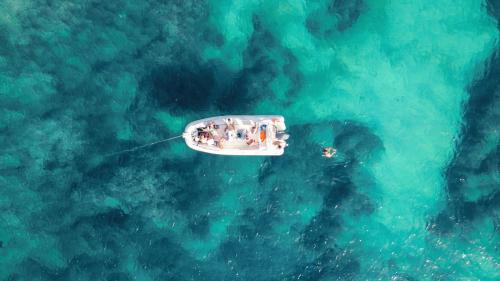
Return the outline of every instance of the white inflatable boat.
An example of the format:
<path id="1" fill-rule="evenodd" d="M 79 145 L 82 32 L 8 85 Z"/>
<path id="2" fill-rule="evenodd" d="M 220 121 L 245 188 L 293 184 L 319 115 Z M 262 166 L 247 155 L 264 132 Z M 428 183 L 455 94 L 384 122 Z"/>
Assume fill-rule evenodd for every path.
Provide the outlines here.
<path id="1" fill-rule="evenodd" d="M 286 142 L 288 135 L 284 133 L 286 128 L 284 117 L 277 115 L 235 115 L 231 116 L 220 116 L 203 119 L 189 123 L 186 127 L 182 136 L 189 147 L 195 150 L 207 153 L 223 155 L 268 156 L 275 156 L 282 155 L 286 146 Z"/>

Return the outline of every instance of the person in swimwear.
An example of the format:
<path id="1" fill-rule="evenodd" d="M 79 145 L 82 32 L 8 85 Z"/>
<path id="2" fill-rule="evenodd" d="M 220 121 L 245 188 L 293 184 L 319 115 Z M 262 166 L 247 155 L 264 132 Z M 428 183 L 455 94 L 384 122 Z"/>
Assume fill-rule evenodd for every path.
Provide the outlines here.
<path id="1" fill-rule="evenodd" d="M 337 150 L 332 147 L 325 147 L 327 148 L 323 148 L 322 153 L 323 155 L 322 156 L 327 158 L 331 158 L 336 155 Z"/>
<path id="2" fill-rule="evenodd" d="M 283 140 L 277 139 L 272 142 L 273 146 L 274 145 L 279 149 L 283 149 L 285 147 L 289 145 Z"/>
<path id="3" fill-rule="evenodd" d="M 224 120 L 226 124 L 226 126 L 227 126 L 225 130 L 228 131 L 236 131 L 236 126 L 233 119 L 229 118 L 228 118 Z"/>

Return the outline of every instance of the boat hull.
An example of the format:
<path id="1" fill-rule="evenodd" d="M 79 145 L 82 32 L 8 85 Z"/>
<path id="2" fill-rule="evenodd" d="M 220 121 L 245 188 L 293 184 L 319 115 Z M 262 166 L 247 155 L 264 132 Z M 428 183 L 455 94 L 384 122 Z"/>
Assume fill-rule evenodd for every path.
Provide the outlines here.
<path id="1" fill-rule="evenodd" d="M 206 153 L 221 155 L 244 156 L 279 156 L 284 154 L 284 147 L 279 147 L 273 143 L 277 132 L 283 132 L 286 128 L 283 116 L 277 115 L 226 115 L 221 116 L 206 118 L 189 123 L 186 127 L 183 136 L 187 146 L 194 150 Z M 224 137 L 224 145 L 201 143 L 195 139 L 198 133 L 206 128 L 210 123 L 214 123 L 218 127 L 211 132 L 219 139 Z M 234 137 L 229 136 L 227 128 L 227 121 L 229 117 L 235 125 Z M 255 139 L 255 142 L 249 145 L 249 139 Z"/>

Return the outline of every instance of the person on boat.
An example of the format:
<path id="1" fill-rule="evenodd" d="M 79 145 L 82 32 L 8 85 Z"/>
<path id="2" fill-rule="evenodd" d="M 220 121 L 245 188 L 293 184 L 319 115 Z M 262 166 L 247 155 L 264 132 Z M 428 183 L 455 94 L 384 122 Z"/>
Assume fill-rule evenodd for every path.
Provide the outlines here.
<path id="1" fill-rule="evenodd" d="M 225 121 L 227 128 L 226 126 L 226 131 L 229 130 L 236 131 L 236 127 L 233 119 L 229 118 L 223 120 Z"/>
<path id="2" fill-rule="evenodd" d="M 234 139 L 236 136 L 236 127 L 234 123 L 234 120 L 230 118 L 224 119 L 224 120 L 226 124 L 226 129 L 225 127 L 224 131 L 226 135 L 226 139 L 230 141 Z"/>
<path id="3" fill-rule="evenodd" d="M 258 144 L 258 143 L 255 139 L 251 138 L 248 138 L 246 141 L 247 145 L 252 147 L 253 146 L 257 146 Z"/>
<path id="4" fill-rule="evenodd" d="M 218 148 L 223 149 L 224 149 L 224 147 L 226 140 L 225 138 L 219 136 L 218 138 L 214 138 L 215 142 L 215 144 Z"/>
<path id="5" fill-rule="evenodd" d="M 212 131 L 218 129 L 218 126 L 214 123 L 216 122 L 212 121 L 207 125 L 209 126 L 207 126 L 209 131 Z"/>
<path id="6" fill-rule="evenodd" d="M 286 141 L 279 139 L 275 139 L 277 140 L 274 140 L 272 144 L 276 146 L 279 149 L 281 149 L 289 145 L 285 142 Z"/>
<path id="7" fill-rule="evenodd" d="M 225 141 L 227 141 L 227 139 L 217 133 L 211 136 L 213 141 L 213 143 L 212 144 L 222 149 L 224 146 Z"/>
<path id="8" fill-rule="evenodd" d="M 250 134 L 254 135 L 257 132 L 258 128 L 256 123 L 252 120 L 250 120 L 251 125 L 250 130 Z"/>
<path id="9" fill-rule="evenodd" d="M 285 129 L 284 124 L 280 118 L 272 118 L 272 120 L 271 120 L 273 125 L 274 125 L 277 130 L 281 131 Z"/>
<path id="10" fill-rule="evenodd" d="M 200 131 L 198 134 L 198 139 L 199 143 L 206 144 L 210 142 L 211 139 L 213 143 L 213 138 L 210 134 L 209 132 L 204 131 Z M 196 141 L 196 138 L 195 139 Z"/>
<path id="11" fill-rule="evenodd" d="M 244 137 L 246 144 L 250 146 L 254 146 L 258 145 L 258 141 L 256 140 L 254 135 L 250 133 L 251 132 L 247 129 L 245 130 L 244 131 Z"/>
<path id="12" fill-rule="evenodd" d="M 337 150 L 332 147 L 325 147 L 327 148 L 323 148 L 322 153 L 323 155 L 322 156 L 327 158 L 331 158 L 336 155 Z"/>
<path id="13" fill-rule="evenodd" d="M 208 142 L 208 138 L 206 134 L 200 134 L 200 143 L 205 144 Z"/>
<path id="14" fill-rule="evenodd" d="M 212 121 L 212 122 L 209 123 L 207 128 L 209 129 L 207 130 L 209 134 L 210 134 L 212 138 L 215 138 L 220 135 L 219 134 L 217 130 L 218 126 L 214 124 L 216 123 Z"/>
<path id="15" fill-rule="evenodd" d="M 206 144 L 207 142 L 207 137 L 206 139 L 205 135 L 201 135 L 199 138 L 199 143 Z"/>

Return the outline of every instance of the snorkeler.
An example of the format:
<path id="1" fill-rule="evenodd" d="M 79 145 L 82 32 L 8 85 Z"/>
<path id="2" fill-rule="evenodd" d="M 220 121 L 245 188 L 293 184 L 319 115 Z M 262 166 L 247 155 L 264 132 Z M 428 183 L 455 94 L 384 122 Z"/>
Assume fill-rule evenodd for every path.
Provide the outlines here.
<path id="1" fill-rule="evenodd" d="M 323 157 L 330 158 L 336 155 L 337 150 L 332 147 L 325 147 L 327 148 L 323 148 L 322 152 L 323 156 L 322 154 Z"/>

